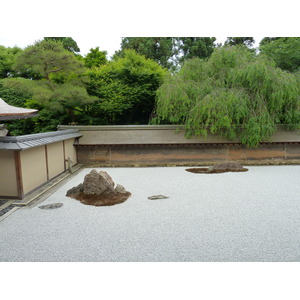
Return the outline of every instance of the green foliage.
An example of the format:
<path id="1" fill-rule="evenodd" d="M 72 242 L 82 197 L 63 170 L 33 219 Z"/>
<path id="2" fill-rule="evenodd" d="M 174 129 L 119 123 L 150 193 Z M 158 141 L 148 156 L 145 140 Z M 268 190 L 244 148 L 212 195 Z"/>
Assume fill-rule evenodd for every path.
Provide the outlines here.
<path id="1" fill-rule="evenodd" d="M 95 103 L 90 111 L 93 121 L 102 124 L 121 124 L 148 123 L 149 117 L 153 109 L 155 101 L 155 94 L 157 89 L 162 82 L 163 78 L 167 71 L 153 61 L 145 58 L 132 50 L 125 50 L 122 57 L 117 58 L 107 64 L 89 71 L 90 82 L 88 84 L 88 93 L 99 98 Z"/>
<path id="2" fill-rule="evenodd" d="M 155 61 L 165 68 L 172 69 L 173 65 L 171 59 L 174 54 L 174 42 L 173 38 L 169 37 L 126 37 L 122 38 L 121 47 L 121 53 L 118 54 L 122 55 L 123 50 L 130 49 L 135 50 L 137 53 Z"/>
<path id="3" fill-rule="evenodd" d="M 14 67 L 16 71 L 20 72 L 20 74 L 29 72 L 32 76 L 33 79 L 39 79 L 43 78 L 49 80 L 50 80 L 50 75 L 54 73 L 67 74 L 71 72 L 79 74 L 84 72 L 83 66 L 79 60 L 74 56 L 74 54 L 64 49 L 62 42 L 47 40 L 36 42 L 33 46 L 29 46 L 17 56 L 16 61 Z"/>
<path id="4" fill-rule="evenodd" d="M 2 80 L 0 88 L 0 94 L 5 101 L 12 105 L 23 107 L 34 108 L 39 109 L 39 117 L 28 120 L 16 120 L 8 122 L 12 134 L 23 134 L 56 130 L 58 124 L 65 123 L 83 123 L 87 122 L 87 113 L 90 104 L 94 103 L 94 97 L 89 96 L 86 90 L 83 64 L 78 59 L 74 54 L 64 48 L 61 41 L 45 40 L 28 47 L 17 55 L 16 61 L 14 67 L 17 72 L 30 78 L 9 78 Z"/>
<path id="5" fill-rule="evenodd" d="M 300 91 L 296 76 L 284 72 L 263 56 L 257 57 L 244 46 L 238 46 L 216 49 L 209 60 L 194 59 L 187 61 L 177 75 L 169 76 L 158 90 L 157 95 L 157 106 L 156 111 L 159 122 L 169 122 L 175 124 L 185 124 L 187 136 L 214 134 L 220 134 L 230 139 L 238 138 L 249 147 L 254 147 L 264 140 L 269 140 L 276 129 L 276 124 L 285 124 L 291 127 L 299 124 L 300 118 Z"/>
<path id="6" fill-rule="evenodd" d="M 27 128 L 34 132 L 43 132 L 51 130 L 56 130 L 58 124 L 76 123 L 81 121 L 81 118 L 85 118 L 86 111 L 89 105 L 94 102 L 94 98 L 89 96 L 84 86 L 75 85 L 70 82 L 62 84 L 46 81 L 37 81 L 21 78 L 13 78 L 2 80 L 0 90 L 0 94 L 2 97 L 8 104 L 23 107 L 33 108 L 39 110 L 39 116 L 32 119 L 32 126 Z"/>
<path id="7" fill-rule="evenodd" d="M 27 80 L 22 78 L 8 78 L 0 80 L 0 97 L 11 105 L 21 107 L 25 105 L 26 101 L 30 98 L 32 94 L 31 95 L 30 87 L 23 84 L 25 82 L 27 82 Z M 33 81 L 29 81 L 30 84 Z"/>
<path id="8" fill-rule="evenodd" d="M 31 102 L 30 101 L 31 107 L 35 107 L 39 109 L 40 113 L 38 126 L 40 131 L 50 130 L 54 130 L 58 124 L 81 123 L 85 119 L 85 115 L 90 106 L 94 101 L 93 97 L 89 96 L 85 88 L 80 86 L 76 86 L 70 83 L 60 84 L 62 85 L 44 82 L 36 87 Z M 43 125 L 48 121 L 48 129 Z"/>
<path id="9" fill-rule="evenodd" d="M 261 55 L 265 55 L 276 62 L 276 65 L 282 69 L 291 72 L 296 72 L 300 70 L 300 37 L 284 37 L 280 38 L 273 38 L 269 43 L 263 42 L 260 46 Z"/>
<path id="10" fill-rule="evenodd" d="M 19 79 L 9 78 L 11 79 L 4 79 L 0 80 L 0 97 L 10 105 L 18 107 L 29 108 L 26 103 L 27 99 L 31 98 L 31 94 L 29 89 L 23 88 L 22 84 L 19 83 Z M 16 135 L 29 134 L 34 131 L 34 123 L 33 119 L 23 119 L 19 120 L 4 121 L 11 135 Z M 7 83 L 10 82 L 10 84 Z"/>
<path id="11" fill-rule="evenodd" d="M 84 61 L 85 67 L 90 68 L 94 67 L 98 67 L 107 63 L 108 61 L 106 55 L 107 57 L 107 52 L 105 51 L 100 51 L 98 46 L 95 49 L 91 48 L 89 53 L 84 57 Z"/>
<path id="12" fill-rule="evenodd" d="M 217 45 L 215 44 L 216 38 L 206 37 L 127 37 L 122 39 L 121 50 L 117 55 L 122 56 L 122 51 L 126 49 L 133 49 L 138 53 L 145 56 L 145 57 L 153 60 L 171 71 L 177 71 L 184 60 L 196 57 L 205 58 L 209 57 Z"/>
<path id="13" fill-rule="evenodd" d="M 253 37 L 227 37 L 227 40 L 225 41 L 225 45 L 231 45 L 229 46 L 238 45 L 244 45 L 250 48 L 254 46 L 255 41 Z"/>
<path id="14" fill-rule="evenodd" d="M 267 44 L 280 38 L 281 37 L 265 37 L 260 41 L 259 46 L 261 46 Z"/>
<path id="15" fill-rule="evenodd" d="M 79 52 L 80 52 L 80 48 L 78 46 L 76 42 L 73 38 L 69 37 L 44 37 L 44 40 L 49 41 L 56 41 L 61 42 L 64 48 L 69 51 L 74 53 L 75 54 Z"/>
<path id="16" fill-rule="evenodd" d="M 0 45 L 0 79 L 3 78 L 9 77 L 14 75 L 13 66 L 14 62 L 15 64 L 16 55 L 22 51 L 21 49 L 17 47 L 11 48 L 7 48 L 3 46 Z"/>
<path id="17" fill-rule="evenodd" d="M 182 51 L 182 55 L 179 59 L 180 62 L 183 62 L 185 60 L 197 57 L 200 58 L 208 58 L 212 53 L 217 44 L 215 44 L 216 38 L 214 37 L 181 37 L 177 39 L 179 50 L 180 51 Z"/>

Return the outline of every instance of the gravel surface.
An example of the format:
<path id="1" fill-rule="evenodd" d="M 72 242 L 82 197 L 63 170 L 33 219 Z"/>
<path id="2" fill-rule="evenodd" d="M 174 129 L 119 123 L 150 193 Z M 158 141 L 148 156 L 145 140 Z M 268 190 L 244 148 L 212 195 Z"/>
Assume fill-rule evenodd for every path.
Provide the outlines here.
<path id="1" fill-rule="evenodd" d="M 101 168 L 109 173 L 114 181 L 124 186 L 132 195 L 128 200 L 121 204 L 105 207 L 97 207 L 85 205 L 76 200 L 65 196 L 68 189 L 81 183 L 85 174 L 92 170 L 88 168 L 83 170 L 43 202 L 32 207 L 21 208 L 0 222 L 0 261 L 74 261 L 122 262 L 135 261 L 164 262 L 195 261 L 236 262 L 280 261 L 291 262 L 300 261 L 300 166 L 270 166 L 268 167 L 249 167 L 249 171 L 244 173 L 198 174 L 186 172 L 184 167 L 148 168 Z M 62 202 L 62 208 L 51 210 L 40 210 L 37 206 Z M 152 201 L 147 198 L 153 195 L 164 195 L 170 198 Z"/>

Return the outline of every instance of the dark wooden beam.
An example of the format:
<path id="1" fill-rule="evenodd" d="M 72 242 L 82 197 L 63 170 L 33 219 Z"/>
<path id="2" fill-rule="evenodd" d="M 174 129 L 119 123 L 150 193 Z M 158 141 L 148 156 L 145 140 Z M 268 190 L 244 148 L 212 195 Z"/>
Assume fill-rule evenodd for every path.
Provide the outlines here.
<path id="1" fill-rule="evenodd" d="M 48 160 L 48 156 L 47 145 L 43 146 L 45 147 L 45 153 L 46 165 L 46 169 L 47 181 L 49 181 L 49 171 Z"/>
<path id="2" fill-rule="evenodd" d="M 65 146 L 65 142 L 63 139 L 63 153 L 64 167 L 64 171 L 66 171 L 66 158 L 67 160 L 66 155 Z"/>
<path id="3" fill-rule="evenodd" d="M 14 151 L 15 164 L 16 172 L 17 187 L 18 193 L 18 197 L 19 199 L 23 199 L 24 197 L 24 191 L 22 175 L 21 157 L 21 155 L 20 151 Z"/>

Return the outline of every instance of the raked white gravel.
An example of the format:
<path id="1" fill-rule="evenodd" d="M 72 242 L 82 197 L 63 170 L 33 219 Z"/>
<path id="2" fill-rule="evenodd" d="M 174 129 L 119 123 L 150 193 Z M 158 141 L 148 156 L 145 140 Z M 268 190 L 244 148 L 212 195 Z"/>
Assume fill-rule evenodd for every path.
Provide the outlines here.
<path id="1" fill-rule="evenodd" d="M 132 195 L 126 202 L 114 206 L 98 207 L 83 205 L 78 201 L 65 196 L 67 190 L 83 181 L 84 175 L 91 171 L 89 167 L 81 172 L 43 202 L 32 207 L 19 209 L 0 222 L 0 261 L 22 261 L 77 262 L 81 261 L 112 262 L 147 261 L 151 262 L 208 261 L 221 262 L 225 261 L 236 262 L 284 261 L 291 262 L 300 261 L 300 166 L 262 166 L 249 168 L 249 172 L 239 173 L 207 174 L 195 174 L 185 171 L 186 167 L 124 168 L 101 168 L 109 173 L 115 182 L 124 186 Z M 51 210 L 41 210 L 38 206 L 62 201 L 63 207 Z M 150 200 L 146 197 L 160 194 L 168 196 L 168 199 Z"/>

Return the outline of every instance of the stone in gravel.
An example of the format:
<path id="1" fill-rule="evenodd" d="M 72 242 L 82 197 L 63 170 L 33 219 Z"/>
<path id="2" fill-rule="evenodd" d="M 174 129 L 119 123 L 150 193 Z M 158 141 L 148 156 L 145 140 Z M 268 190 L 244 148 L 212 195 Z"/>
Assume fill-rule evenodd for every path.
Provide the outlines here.
<path id="1" fill-rule="evenodd" d="M 170 198 L 169 197 L 162 195 L 152 195 L 154 196 L 149 196 L 148 199 L 151 200 L 166 199 Z"/>
<path id="2" fill-rule="evenodd" d="M 186 169 L 186 171 L 194 173 L 203 174 L 214 174 L 230 172 L 244 172 L 248 171 L 248 169 L 243 167 L 243 166 L 238 163 L 234 161 L 228 161 L 226 162 L 220 163 L 214 166 L 212 166 L 208 168 L 192 168 Z"/>
<path id="3" fill-rule="evenodd" d="M 79 200 L 83 204 L 98 206 L 106 206 L 118 204 L 124 202 L 132 195 L 121 185 L 118 183 L 114 189 L 115 184 L 111 177 L 107 172 L 103 171 L 97 172 L 94 168 L 89 174 L 85 175 L 83 183 L 67 191 L 66 196 Z"/>
<path id="4" fill-rule="evenodd" d="M 66 196 L 72 195 L 73 194 L 77 194 L 83 192 L 83 185 L 82 183 L 80 184 L 79 185 L 72 188 L 68 190 Z"/>
<path id="5" fill-rule="evenodd" d="M 53 203 L 55 204 L 51 204 L 39 206 L 39 208 L 44 209 L 52 209 L 59 208 L 63 206 L 63 203 Z"/>
<path id="6" fill-rule="evenodd" d="M 243 166 L 238 163 L 234 161 L 226 161 L 228 162 L 221 163 L 214 166 L 213 167 L 214 170 L 242 170 L 243 168 Z"/>
<path id="7" fill-rule="evenodd" d="M 117 185 L 114 191 L 114 192 L 118 194 L 118 193 L 122 194 L 126 194 L 128 192 L 126 190 L 122 185 L 118 184 Z"/>
<path id="8" fill-rule="evenodd" d="M 90 173 L 85 176 L 83 184 L 83 193 L 87 195 L 94 195 L 109 194 L 113 194 L 114 192 L 114 183 L 112 179 L 108 174 L 108 173 L 104 171 L 100 171 L 99 174 L 94 168 Z"/>
<path id="9" fill-rule="evenodd" d="M 208 173 L 210 173 L 214 171 L 214 167 L 212 166 L 210 166 L 207 170 Z"/>

